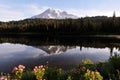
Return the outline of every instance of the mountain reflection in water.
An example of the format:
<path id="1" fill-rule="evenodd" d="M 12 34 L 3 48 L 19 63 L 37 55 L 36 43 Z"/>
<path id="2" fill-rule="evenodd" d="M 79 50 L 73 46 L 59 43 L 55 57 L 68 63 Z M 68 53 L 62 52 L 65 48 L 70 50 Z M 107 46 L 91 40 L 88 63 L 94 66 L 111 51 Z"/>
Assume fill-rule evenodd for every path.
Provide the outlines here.
<path id="1" fill-rule="evenodd" d="M 109 48 L 99 49 L 101 48 L 96 49 L 98 48 L 88 48 L 82 47 L 82 49 L 81 50 L 79 46 L 66 46 L 68 47 L 62 46 L 42 46 L 35 48 L 35 47 L 19 44 L 3 43 L 1 44 L 0 45 L 0 71 L 4 71 L 4 72 L 8 71 L 12 71 L 10 70 L 15 66 L 19 64 L 23 64 L 27 66 L 32 67 L 36 65 L 43 64 L 44 64 L 48 61 L 51 66 L 65 67 L 69 66 L 78 65 L 80 64 L 82 59 L 90 59 L 94 61 L 94 62 L 103 61 L 107 60 L 108 59 L 110 54 L 109 55 L 110 51 Z"/>
<path id="2" fill-rule="evenodd" d="M 120 40 L 118 39 L 112 38 L 101 38 L 89 37 L 91 38 L 84 37 L 80 37 L 74 40 L 75 39 L 67 38 L 59 38 L 57 41 L 56 39 L 54 40 L 48 38 L 44 40 L 44 36 L 43 38 L 39 37 L 27 38 L 28 37 L 16 38 L 2 37 L 0 40 L 1 44 L 0 45 L 0 72 L 11 72 L 14 66 L 21 64 L 25 65 L 26 67 L 32 69 L 35 65 L 46 64 L 47 61 L 50 67 L 60 67 L 66 69 L 67 69 L 80 64 L 83 59 L 90 59 L 95 62 L 106 61 L 108 60 L 110 56 L 114 55 L 114 53 L 120 53 L 119 48 L 120 50 Z"/>

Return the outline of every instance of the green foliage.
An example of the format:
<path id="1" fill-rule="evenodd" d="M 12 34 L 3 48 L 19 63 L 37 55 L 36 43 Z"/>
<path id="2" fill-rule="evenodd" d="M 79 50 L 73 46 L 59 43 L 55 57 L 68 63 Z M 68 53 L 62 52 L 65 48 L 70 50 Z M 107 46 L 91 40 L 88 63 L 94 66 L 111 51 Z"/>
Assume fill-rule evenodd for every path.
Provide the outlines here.
<path id="1" fill-rule="evenodd" d="M 109 61 L 114 68 L 120 70 L 120 56 L 116 55 L 114 56 L 109 59 Z"/>
<path id="2" fill-rule="evenodd" d="M 104 78 L 105 79 L 111 79 L 113 74 L 114 74 L 114 70 L 115 71 L 112 65 L 108 62 L 101 62 L 97 64 L 97 69 L 101 74 Z"/>
<path id="3" fill-rule="evenodd" d="M 57 80 L 57 69 L 54 68 L 54 69 L 49 68 L 47 69 L 46 70 L 44 77 L 46 80 L 51 80 L 49 79 Z"/>
<path id="4" fill-rule="evenodd" d="M 115 70 L 117 71 L 117 76 L 119 80 L 120 80 L 120 71 L 119 70 Z"/>
<path id="5" fill-rule="evenodd" d="M 26 70 L 28 71 L 24 72 L 21 80 L 36 80 L 36 78 L 34 74 L 31 70 Z"/>
<path id="6" fill-rule="evenodd" d="M 72 80 L 71 76 L 68 76 L 67 80 Z"/>
<path id="7" fill-rule="evenodd" d="M 67 73 L 63 70 L 60 68 L 47 68 L 45 73 L 44 78 L 46 80 L 66 80 L 67 76 Z"/>
<path id="8" fill-rule="evenodd" d="M 80 67 L 71 69 L 68 74 L 71 75 L 72 79 L 73 80 L 83 80 L 84 79 L 84 75 L 86 71 L 86 67 L 82 66 Z"/>

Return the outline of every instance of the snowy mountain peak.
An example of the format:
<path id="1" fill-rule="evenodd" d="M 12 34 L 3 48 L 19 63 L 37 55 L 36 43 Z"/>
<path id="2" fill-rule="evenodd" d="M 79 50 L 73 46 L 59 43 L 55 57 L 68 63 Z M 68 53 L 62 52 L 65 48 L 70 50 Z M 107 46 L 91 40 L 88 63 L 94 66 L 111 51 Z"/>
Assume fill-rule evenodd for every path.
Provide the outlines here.
<path id="1" fill-rule="evenodd" d="M 50 8 L 46 10 L 42 13 L 38 15 L 31 17 L 34 18 L 40 18 L 53 19 L 60 19 L 71 18 L 75 19 L 79 17 L 76 16 L 71 14 L 66 13 L 68 12 L 57 10 L 59 9 L 56 9 Z"/>
<path id="2" fill-rule="evenodd" d="M 60 13 L 60 10 L 51 8 L 49 8 L 44 12 L 49 12 L 50 13 L 51 12 Z"/>

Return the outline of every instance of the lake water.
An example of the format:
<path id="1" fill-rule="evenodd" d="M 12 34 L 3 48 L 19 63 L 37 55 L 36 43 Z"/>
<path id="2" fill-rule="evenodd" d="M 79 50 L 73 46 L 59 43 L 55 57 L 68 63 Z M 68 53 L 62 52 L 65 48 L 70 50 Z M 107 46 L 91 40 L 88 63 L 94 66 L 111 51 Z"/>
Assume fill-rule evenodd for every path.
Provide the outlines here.
<path id="1" fill-rule="evenodd" d="M 82 60 L 86 59 L 90 59 L 94 62 L 96 63 L 99 62 L 103 62 L 108 60 L 110 56 L 113 56 L 115 52 L 116 53 L 119 54 L 120 52 L 120 41 L 119 37 L 111 36 L 113 37 L 103 37 L 99 36 L 95 37 L 88 36 L 74 37 L 53 37 L 33 36 L 35 37 L 27 36 L 16 36 L 12 37 L 6 36 L 8 37 L 1 37 L 0 40 L 0 72 L 11 72 L 14 66 L 21 64 L 25 65 L 27 68 L 31 69 L 36 65 L 44 64 L 49 63 L 47 64 L 51 67 L 60 67 L 64 69 L 68 69 L 72 67 L 80 65 Z"/>

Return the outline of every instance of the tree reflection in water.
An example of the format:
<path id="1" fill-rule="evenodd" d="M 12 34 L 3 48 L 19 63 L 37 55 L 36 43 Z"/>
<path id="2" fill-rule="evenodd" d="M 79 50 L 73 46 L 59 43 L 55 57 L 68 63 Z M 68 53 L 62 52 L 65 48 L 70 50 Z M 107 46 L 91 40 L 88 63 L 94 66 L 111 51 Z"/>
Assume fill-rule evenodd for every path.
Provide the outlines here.
<path id="1" fill-rule="evenodd" d="M 115 37 L 104 37 L 86 36 L 74 37 L 66 36 L 61 36 L 57 37 L 49 36 L 17 36 L 11 37 L 9 36 L 5 37 L 3 35 L 0 39 L 1 44 L 0 45 L 1 49 L 0 54 L 0 71 L 11 72 L 10 70 L 15 66 L 20 64 L 24 64 L 25 66 L 34 67 L 35 65 L 44 64 L 48 61 L 51 66 L 55 66 L 60 67 L 67 68 L 74 65 L 79 65 L 81 60 L 87 58 L 89 58 L 95 61 L 96 62 L 99 60 L 106 60 L 111 56 L 116 55 L 113 53 L 117 53 L 118 55 L 120 48 L 120 39 Z M 6 67 L 8 68 L 5 68 Z"/>

